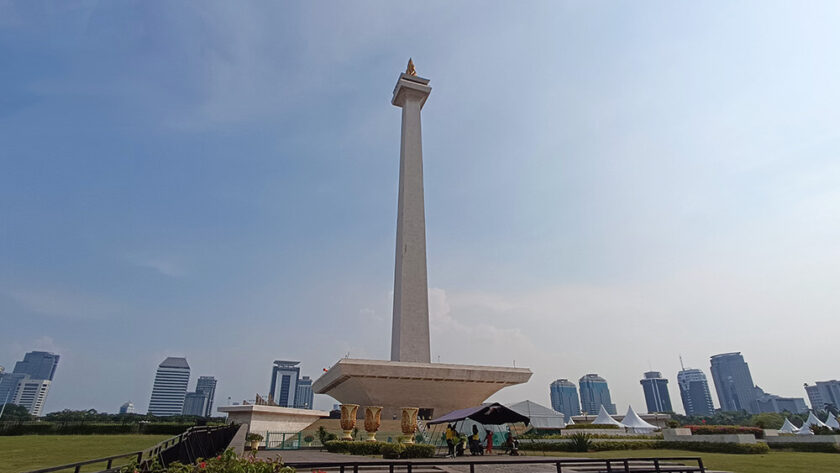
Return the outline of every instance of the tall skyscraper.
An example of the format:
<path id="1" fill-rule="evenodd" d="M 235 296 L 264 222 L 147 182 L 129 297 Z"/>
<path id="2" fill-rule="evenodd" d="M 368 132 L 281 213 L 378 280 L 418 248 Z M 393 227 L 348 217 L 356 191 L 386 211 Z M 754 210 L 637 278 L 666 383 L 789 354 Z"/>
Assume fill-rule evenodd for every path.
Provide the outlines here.
<path id="1" fill-rule="evenodd" d="M 294 361 L 276 360 L 273 365 L 271 383 L 269 393 L 269 399 L 273 401 L 276 405 L 283 407 L 294 407 L 295 403 L 294 397 L 297 391 L 297 386 L 300 375 L 299 361 Z"/>
<path id="2" fill-rule="evenodd" d="M 208 395 L 204 392 L 188 392 L 185 396 L 183 410 L 183 415 L 198 416 L 205 416 L 208 404 Z"/>
<path id="3" fill-rule="evenodd" d="M 713 402 L 705 374 L 699 369 L 683 369 L 678 373 L 677 380 L 684 409 L 687 416 L 711 416 L 714 412 Z"/>
<path id="4" fill-rule="evenodd" d="M 294 407 L 304 409 L 312 409 L 314 394 L 312 388 L 312 379 L 308 376 L 304 376 L 297 382 Z"/>
<path id="5" fill-rule="evenodd" d="M 550 397 L 552 409 L 558 412 L 563 413 L 568 422 L 573 416 L 580 415 L 580 399 L 579 401 L 577 386 L 572 382 L 567 379 L 558 379 L 550 384 Z"/>
<path id="6" fill-rule="evenodd" d="M 37 416 L 41 415 L 48 392 L 58 364 L 59 355 L 40 351 L 34 351 L 25 354 L 24 359 L 16 363 L 12 373 L 3 372 L 0 376 L 0 405 L 7 402 L 25 407 L 30 414 Z"/>
<path id="7" fill-rule="evenodd" d="M 24 359 L 16 363 L 13 373 L 30 375 L 29 378 L 43 380 L 53 380 L 59 359 L 59 355 L 41 351 L 34 351 L 25 354 Z"/>
<path id="8" fill-rule="evenodd" d="M 33 379 L 28 376 L 24 376 L 24 378 L 18 383 L 16 391 L 11 403 L 26 408 L 29 413 L 35 416 L 41 416 L 44 405 L 51 381 L 44 379 Z"/>
<path id="9" fill-rule="evenodd" d="M 197 381 L 196 386 L 196 392 L 201 392 L 206 394 L 207 400 L 205 411 L 202 415 L 206 417 L 211 417 L 217 381 L 213 376 L 200 376 Z"/>
<path id="10" fill-rule="evenodd" d="M 757 409 L 755 404 L 756 396 L 755 386 L 750 373 L 749 367 L 740 352 L 734 352 L 711 356 L 711 372 L 722 411 L 745 411 L 749 413 L 757 413 Z"/>
<path id="11" fill-rule="evenodd" d="M 135 409 L 134 404 L 130 401 L 128 401 L 120 406 L 119 410 L 119 414 L 131 414 L 135 413 Z"/>
<path id="12" fill-rule="evenodd" d="M 190 368 L 185 358 L 177 357 L 168 357 L 158 367 L 149 404 L 148 413 L 157 416 L 170 416 L 182 414 L 190 375 Z"/>
<path id="13" fill-rule="evenodd" d="M 814 385 L 810 386 L 807 384 L 804 385 L 812 409 L 817 410 L 825 410 L 830 407 L 836 409 L 840 409 L 840 381 L 836 380 L 831 380 L 827 381 L 817 381 Z"/>
<path id="14" fill-rule="evenodd" d="M 668 389 L 668 380 L 662 377 L 660 372 L 651 371 L 644 373 L 644 379 L 640 380 L 645 397 L 648 413 L 667 412 L 673 412 L 673 410 Z"/>
<path id="15" fill-rule="evenodd" d="M 596 374 L 587 374 L 579 379 L 581 408 L 588 414 L 597 414 L 600 410 L 602 404 L 609 414 L 616 415 L 616 406 L 612 403 L 608 386 L 606 380 Z"/>

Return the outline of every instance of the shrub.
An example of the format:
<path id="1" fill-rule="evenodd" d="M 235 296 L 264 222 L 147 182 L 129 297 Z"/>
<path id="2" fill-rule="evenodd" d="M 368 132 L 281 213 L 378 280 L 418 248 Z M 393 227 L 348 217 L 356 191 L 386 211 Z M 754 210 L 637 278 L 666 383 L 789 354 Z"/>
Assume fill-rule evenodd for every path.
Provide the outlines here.
<path id="1" fill-rule="evenodd" d="M 620 429 L 620 427 L 616 425 L 608 424 L 587 424 L 581 423 L 583 424 L 577 424 L 567 425 L 564 429 L 574 430 L 587 429 Z"/>
<path id="2" fill-rule="evenodd" d="M 182 464 L 178 462 L 174 462 L 165 467 L 161 466 L 156 460 L 147 470 L 156 473 L 227 473 L 236 472 L 259 473 L 294 473 L 295 469 L 285 466 L 280 457 L 263 459 L 251 456 L 245 457 L 238 457 L 232 450 L 228 449 L 219 456 L 205 459 L 201 458 L 197 459 L 195 464 Z M 136 460 L 120 468 L 118 473 L 133 473 L 139 470 Z"/>
<path id="3" fill-rule="evenodd" d="M 801 443 L 787 442 L 783 443 L 775 442 L 767 445 L 773 450 L 787 450 L 803 452 L 839 453 L 840 453 L 840 445 L 832 443 Z"/>
<path id="4" fill-rule="evenodd" d="M 704 442 L 664 441 L 658 443 L 657 448 L 672 449 L 678 449 L 703 452 L 723 453 L 744 454 L 764 454 L 769 453 L 770 449 L 767 444 L 762 442 L 754 444 L 744 444 L 711 442 Z"/>
<path id="5" fill-rule="evenodd" d="M 836 435 L 840 434 L 840 430 L 836 429 L 832 429 L 831 427 L 826 426 L 822 426 L 812 425 L 810 428 L 812 432 L 816 435 Z"/>
<path id="6" fill-rule="evenodd" d="M 593 442 L 591 446 L 591 451 L 631 450 L 643 450 L 660 448 L 658 446 L 659 441 L 655 440 L 635 440 L 633 441 L 609 442 Z"/>
<path id="7" fill-rule="evenodd" d="M 730 426 L 731 425 L 689 425 L 685 427 L 690 429 L 693 435 L 708 435 L 731 434 L 753 434 L 758 439 L 764 439 L 764 433 L 763 429 L 756 427 Z"/>
<path id="8" fill-rule="evenodd" d="M 321 444 L 325 446 L 327 442 L 337 440 L 337 435 L 333 433 L 327 432 L 324 426 L 319 426 L 317 431 L 317 435 Z"/>
<path id="9" fill-rule="evenodd" d="M 399 459 L 406 452 L 406 448 L 403 444 L 397 443 L 390 444 L 386 444 L 381 447 L 381 453 L 384 459 Z"/>
<path id="10" fill-rule="evenodd" d="M 434 456 L 435 452 L 435 446 L 427 444 L 418 443 L 414 444 L 403 444 L 405 451 L 401 456 L 401 458 L 411 459 L 412 458 L 430 458 Z M 385 457 L 383 451 L 383 459 Z"/>
<path id="11" fill-rule="evenodd" d="M 307 435 L 303 438 L 304 442 L 305 442 L 308 444 L 314 441 L 314 435 L 313 437 L 310 433 L 309 435 Z"/>
<path id="12" fill-rule="evenodd" d="M 570 442 L 572 451 L 579 452 L 587 452 L 592 446 L 592 442 L 589 435 L 585 433 L 579 432 L 574 434 L 570 438 Z"/>
<path id="13" fill-rule="evenodd" d="M 258 441 L 256 442 L 262 441 L 264 437 L 260 434 L 256 433 L 248 433 L 246 436 L 246 440 L 247 442 L 251 442 Z"/>
<path id="14" fill-rule="evenodd" d="M 324 445 L 327 451 L 334 453 L 343 453 L 357 455 L 380 455 L 383 445 L 387 445 L 383 442 L 354 441 L 342 440 L 332 440 L 326 442 Z"/>

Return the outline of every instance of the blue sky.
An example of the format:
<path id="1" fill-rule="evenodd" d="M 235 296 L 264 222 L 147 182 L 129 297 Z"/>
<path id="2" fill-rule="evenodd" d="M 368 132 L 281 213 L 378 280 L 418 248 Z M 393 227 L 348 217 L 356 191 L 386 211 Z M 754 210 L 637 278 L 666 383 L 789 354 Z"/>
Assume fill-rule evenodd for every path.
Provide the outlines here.
<path id="1" fill-rule="evenodd" d="M 428 248 L 433 358 L 447 362 L 528 366 L 536 373 L 529 384 L 504 390 L 495 399 L 548 402 L 548 382 L 596 371 L 609 381 L 618 410 L 644 407 L 639 379 L 650 367 L 669 376 L 676 408 L 678 356 L 707 372 L 709 354 L 742 350 L 758 385 L 775 394 L 805 396 L 801 383 L 840 376 L 826 349 L 840 329 L 837 300 L 840 260 L 840 103 L 839 8 L 835 2 L 528 2 L 191 2 L 0 2 L 0 313 L 3 323 L 0 363 L 9 367 L 29 349 L 52 349 L 63 356 L 45 409 L 90 408 L 113 412 L 127 399 L 145 412 L 156 365 L 167 356 L 186 356 L 197 375 L 219 377 L 218 404 L 266 394 L 273 359 L 300 359 L 311 377 L 343 356 L 385 358 L 389 354 L 400 113 L 388 100 L 409 55 L 434 89 L 423 113 Z"/>

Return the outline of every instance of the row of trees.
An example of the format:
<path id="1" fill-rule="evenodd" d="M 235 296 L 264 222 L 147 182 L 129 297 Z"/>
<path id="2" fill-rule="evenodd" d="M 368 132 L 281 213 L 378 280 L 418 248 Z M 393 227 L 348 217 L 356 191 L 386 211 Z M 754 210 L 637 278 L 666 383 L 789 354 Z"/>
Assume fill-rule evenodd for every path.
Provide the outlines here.
<path id="1" fill-rule="evenodd" d="M 225 422 L 223 417 L 206 418 L 198 416 L 188 416 L 184 415 L 176 416 L 159 417 L 147 414 L 118 414 L 100 413 L 94 409 L 84 410 L 72 410 L 66 409 L 61 411 L 49 413 L 40 418 L 44 421 L 58 423 L 104 423 L 133 424 L 141 422 L 161 422 L 185 424 L 194 424 L 202 422 Z M 30 415 L 24 407 L 13 404 L 7 404 L 0 421 L 26 421 L 35 420 L 34 416 Z"/>
<path id="2" fill-rule="evenodd" d="M 673 420 L 679 425 L 729 425 L 752 426 L 768 429 L 777 429 L 781 428 L 786 418 L 797 426 L 802 426 L 809 416 L 808 412 L 802 413 L 792 413 L 788 412 L 778 413 L 764 413 L 752 415 L 743 411 L 738 412 L 717 412 L 711 416 L 686 416 L 673 413 L 670 414 Z M 820 419 L 824 419 L 829 412 L 814 412 Z"/>

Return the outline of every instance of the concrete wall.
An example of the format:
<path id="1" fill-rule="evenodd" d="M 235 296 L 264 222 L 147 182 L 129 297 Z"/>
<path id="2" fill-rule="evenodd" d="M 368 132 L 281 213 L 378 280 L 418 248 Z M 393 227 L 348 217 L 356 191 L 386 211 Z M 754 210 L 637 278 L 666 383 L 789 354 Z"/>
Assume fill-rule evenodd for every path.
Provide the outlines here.
<path id="1" fill-rule="evenodd" d="M 781 435 L 779 436 L 766 438 L 765 440 L 769 445 L 783 443 L 801 443 L 805 444 L 814 443 L 832 443 L 840 445 L 840 435 Z"/>
<path id="2" fill-rule="evenodd" d="M 727 434 L 705 435 L 691 435 L 689 429 L 663 429 L 664 441 L 691 442 L 729 443 L 744 444 L 754 444 L 758 442 L 753 434 Z M 684 435 L 684 431 L 689 431 L 688 435 Z"/>

